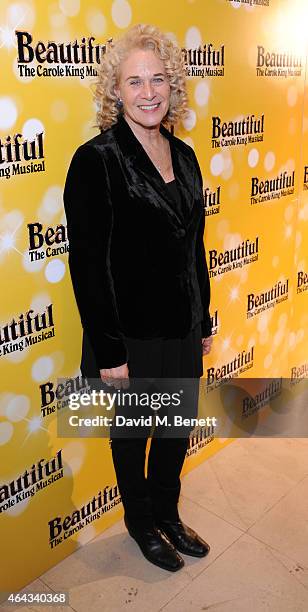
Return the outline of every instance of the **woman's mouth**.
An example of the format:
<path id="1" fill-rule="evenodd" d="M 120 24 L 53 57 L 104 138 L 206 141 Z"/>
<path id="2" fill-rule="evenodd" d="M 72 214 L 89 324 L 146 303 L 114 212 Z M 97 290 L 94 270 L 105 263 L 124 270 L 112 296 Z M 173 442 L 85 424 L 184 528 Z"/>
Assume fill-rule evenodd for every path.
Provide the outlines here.
<path id="1" fill-rule="evenodd" d="M 139 105 L 139 108 L 145 112 L 149 112 L 154 111 L 158 109 L 160 105 L 160 101 L 159 103 L 153 104 L 143 105 Z"/>

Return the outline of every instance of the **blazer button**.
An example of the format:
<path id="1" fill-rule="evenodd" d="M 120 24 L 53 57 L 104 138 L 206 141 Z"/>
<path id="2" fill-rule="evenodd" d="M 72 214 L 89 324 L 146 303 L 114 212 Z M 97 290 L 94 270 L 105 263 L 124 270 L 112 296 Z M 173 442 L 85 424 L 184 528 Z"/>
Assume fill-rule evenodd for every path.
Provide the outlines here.
<path id="1" fill-rule="evenodd" d="M 181 229 L 180 231 L 179 229 L 179 237 L 184 237 L 186 235 L 186 231 L 185 229 Z"/>

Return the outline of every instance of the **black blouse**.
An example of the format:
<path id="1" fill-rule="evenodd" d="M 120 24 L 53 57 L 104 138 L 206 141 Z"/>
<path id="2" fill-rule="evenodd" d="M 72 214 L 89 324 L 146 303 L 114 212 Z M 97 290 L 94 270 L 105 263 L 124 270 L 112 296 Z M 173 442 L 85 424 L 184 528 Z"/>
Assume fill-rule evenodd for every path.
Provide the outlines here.
<path id="1" fill-rule="evenodd" d="M 182 199 L 177 185 L 176 179 L 173 179 L 173 180 L 169 182 L 165 182 L 165 185 L 173 199 L 175 204 L 175 210 L 183 217 L 182 203 Z"/>

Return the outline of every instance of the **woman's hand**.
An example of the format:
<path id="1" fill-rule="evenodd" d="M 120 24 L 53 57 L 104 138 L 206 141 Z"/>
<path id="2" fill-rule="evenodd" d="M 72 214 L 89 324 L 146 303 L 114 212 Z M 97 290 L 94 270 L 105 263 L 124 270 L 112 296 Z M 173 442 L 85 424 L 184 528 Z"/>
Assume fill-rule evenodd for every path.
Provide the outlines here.
<path id="1" fill-rule="evenodd" d="M 100 369 L 100 374 L 102 381 L 109 386 L 113 386 L 116 388 L 129 388 L 129 372 L 127 363 L 122 365 L 114 368 L 104 369 Z"/>
<path id="2" fill-rule="evenodd" d="M 210 352 L 213 340 L 213 336 L 211 334 L 211 336 L 204 338 L 202 338 L 202 354 L 205 355 L 209 354 Z"/>

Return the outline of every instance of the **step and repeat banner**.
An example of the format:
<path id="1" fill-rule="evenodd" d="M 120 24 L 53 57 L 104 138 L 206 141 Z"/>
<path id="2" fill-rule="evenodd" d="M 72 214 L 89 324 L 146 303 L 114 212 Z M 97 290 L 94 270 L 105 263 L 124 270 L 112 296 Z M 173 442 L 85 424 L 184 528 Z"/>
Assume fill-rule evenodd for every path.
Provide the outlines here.
<path id="1" fill-rule="evenodd" d="M 68 167 L 75 148 L 98 133 L 92 96 L 97 64 L 110 43 L 132 25 L 140 22 L 156 24 L 178 42 L 185 56 L 190 113 L 174 133 L 194 148 L 203 171 L 206 220 L 205 242 L 212 292 L 211 310 L 214 340 L 211 355 L 204 357 L 203 402 L 229 378 L 289 379 L 289 394 L 299 394 L 307 374 L 308 202 L 308 100 L 306 31 L 307 11 L 304 0 L 179 0 L 175 2 L 128 0 L 61 0 L 1 2 L 0 6 L 0 50 L 1 72 L 0 115 L 0 255 L 2 298 L 0 304 L 0 532 L 2 552 L 1 592 L 19 589 L 122 517 L 122 508 L 107 438 L 73 439 L 57 436 L 57 415 L 67 406 L 69 393 L 80 391 L 87 384 L 80 376 L 81 327 L 68 269 L 69 246 L 62 197 Z M 232 431 L 218 438 L 210 427 L 202 427 L 192 433 L 184 469 L 188 471 L 230 442 Z M 262 413 L 261 394 L 247 404 L 245 417 Z M 278 392 L 273 384 L 266 397 Z"/>

